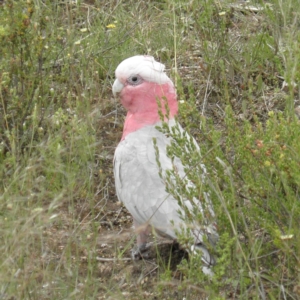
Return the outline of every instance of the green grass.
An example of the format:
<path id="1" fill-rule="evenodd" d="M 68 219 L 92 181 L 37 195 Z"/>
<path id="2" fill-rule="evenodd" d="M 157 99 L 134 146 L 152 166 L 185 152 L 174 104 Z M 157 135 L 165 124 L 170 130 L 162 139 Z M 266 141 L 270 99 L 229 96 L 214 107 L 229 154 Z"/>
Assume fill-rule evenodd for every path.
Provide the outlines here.
<path id="1" fill-rule="evenodd" d="M 230 5 L 235 1 L 179 1 L 74 1 L 6 0 L 0 6 L 0 235 L 0 299 L 140 299 L 141 295 L 147 299 L 199 299 L 206 294 L 211 299 L 299 299 L 300 207 L 299 191 L 300 173 L 300 125 L 293 108 L 299 105 L 300 49 L 299 23 L 300 9 L 297 0 L 272 0 L 266 6 L 264 0 L 250 3 L 264 8 L 257 13 Z M 157 259 L 158 268 L 145 262 L 137 266 L 125 260 L 104 262 L 96 258 L 127 257 L 133 239 L 125 234 L 131 224 L 127 211 L 116 203 L 112 173 L 112 156 L 121 135 L 124 111 L 112 97 L 111 88 L 116 66 L 125 58 L 138 54 L 150 54 L 167 65 L 169 73 L 176 83 L 180 105 L 180 121 L 201 144 L 203 160 L 210 173 L 205 186 L 197 185 L 199 175 L 195 166 L 200 158 L 195 154 L 190 161 L 178 144 L 183 159 L 191 170 L 189 176 L 196 184 L 196 194 L 209 189 L 216 209 L 221 238 L 217 252 L 218 259 L 214 279 L 203 278 L 198 257 L 183 261 L 174 269 L 169 259 Z M 283 80 L 287 86 L 282 89 Z"/>

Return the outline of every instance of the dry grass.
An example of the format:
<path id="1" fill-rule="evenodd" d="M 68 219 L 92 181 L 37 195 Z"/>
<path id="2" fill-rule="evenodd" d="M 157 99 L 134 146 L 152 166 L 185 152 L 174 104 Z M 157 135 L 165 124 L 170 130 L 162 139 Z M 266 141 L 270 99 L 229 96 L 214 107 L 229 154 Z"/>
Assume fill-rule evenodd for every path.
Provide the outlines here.
<path id="1" fill-rule="evenodd" d="M 250 4 L 262 9 L 256 12 L 234 1 L 96 1 L 73 1 L 8 0 L 0 2 L 0 139 L 0 174 L 1 178 L 0 193 L 0 299 L 169 299 L 299 299 L 299 213 L 299 144 L 297 140 L 299 124 L 294 119 L 293 107 L 299 105 L 299 10 L 297 0 L 259 2 Z M 180 120 L 201 143 L 205 162 L 209 167 L 211 178 L 210 184 L 220 224 L 221 246 L 218 250 L 219 262 L 214 280 L 204 278 L 199 272 L 197 259 L 187 262 L 185 254 L 177 245 L 166 243 L 153 248 L 149 260 L 134 262 L 128 260 L 134 241 L 131 216 L 117 201 L 112 173 L 112 157 L 122 131 L 124 111 L 111 95 L 111 85 L 114 79 L 114 69 L 122 59 L 136 54 L 151 54 L 167 65 L 168 71 L 176 81 L 181 111 Z M 271 203 L 283 203 L 281 208 L 273 207 Z M 287 158 L 282 164 L 281 155 Z"/>

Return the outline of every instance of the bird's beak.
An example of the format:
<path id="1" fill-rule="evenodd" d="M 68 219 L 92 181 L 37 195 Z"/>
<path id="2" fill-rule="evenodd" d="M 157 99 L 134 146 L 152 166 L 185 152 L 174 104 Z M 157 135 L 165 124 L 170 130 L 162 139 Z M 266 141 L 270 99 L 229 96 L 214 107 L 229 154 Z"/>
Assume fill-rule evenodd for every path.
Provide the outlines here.
<path id="1" fill-rule="evenodd" d="M 117 79 L 116 79 L 112 87 L 112 91 L 115 98 L 117 94 L 121 92 L 124 87 L 124 85 Z"/>

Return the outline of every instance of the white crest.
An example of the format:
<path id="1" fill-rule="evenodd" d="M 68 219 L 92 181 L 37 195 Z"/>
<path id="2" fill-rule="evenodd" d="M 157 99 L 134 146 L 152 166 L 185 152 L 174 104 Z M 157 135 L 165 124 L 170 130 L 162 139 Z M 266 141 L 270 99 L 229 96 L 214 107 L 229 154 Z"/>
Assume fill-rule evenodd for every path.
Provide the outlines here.
<path id="1" fill-rule="evenodd" d="M 120 63 L 115 72 L 116 77 L 125 80 L 131 76 L 135 75 L 139 75 L 145 80 L 150 82 L 154 82 L 160 84 L 164 84 L 171 81 L 164 71 L 165 69 L 165 65 L 158 62 L 151 56 L 138 55 L 126 59 Z"/>

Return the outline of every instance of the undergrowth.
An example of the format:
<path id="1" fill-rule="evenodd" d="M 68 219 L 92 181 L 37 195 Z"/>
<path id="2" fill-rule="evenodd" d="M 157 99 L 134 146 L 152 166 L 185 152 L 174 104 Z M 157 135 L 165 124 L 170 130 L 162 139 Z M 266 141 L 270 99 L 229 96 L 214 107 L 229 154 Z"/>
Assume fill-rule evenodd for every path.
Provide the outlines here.
<path id="1" fill-rule="evenodd" d="M 207 295 L 213 299 L 300 299 L 299 258 L 300 249 L 299 229 L 300 204 L 299 195 L 299 122 L 294 115 L 294 106 L 299 104 L 299 6 L 296 0 L 253 1 L 251 5 L 262 9 L 254 11 L 244 6 L 235 6 L 235 1 L 139 1 L 78 1 L 0 0 L 0 237 L 0 299 L 104 299 L 110 297 L 140 299 L 141 292 L 147 297 L 199 299 L 201 295 Z M 220 241 L 217 249 L 218 263 L 215 269 L 215 278 L 207 279 L 200 271 L 200 261 L 197 257 L 182 261 L 175 273 L 181 273 L 179 284 L 168 263 L 159 268 L 158 276 L 138 286 L 135 276 L 121 263 L 114 262 L 110 271 L 94 260 L 106 243 L 101 237 L 102 224 L 119 232 L 119 212 L 110 211 L 107 207 L 115 199 L 112 175 L 112 157 L 122 129 L 123 112 L 112 97 L 111 90 L 115 68 L 122 59 L 137 54 L 151 54 L 171 68 L 180 101 L 180 121 L 195 137 L 201 145 L 202 162 L 207 166 L 209 175 L 205 185 L 200 187 L 210 191 L 220 230 Z M 187 167 L 191 169 L 189 176 L 197 183 L 199 175 L 184 156 Z M 123 266 L 126 274 L 116 282 Z M 185 154 L 179 143 L 174 151 Z M 116 253 L 125 252 L 116 245 Z"/>

